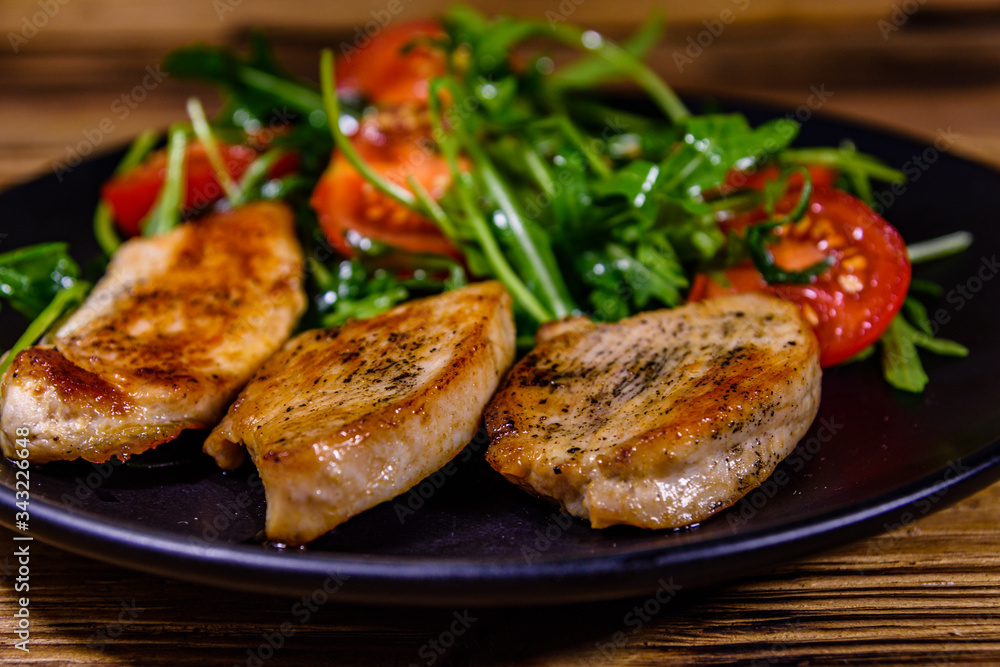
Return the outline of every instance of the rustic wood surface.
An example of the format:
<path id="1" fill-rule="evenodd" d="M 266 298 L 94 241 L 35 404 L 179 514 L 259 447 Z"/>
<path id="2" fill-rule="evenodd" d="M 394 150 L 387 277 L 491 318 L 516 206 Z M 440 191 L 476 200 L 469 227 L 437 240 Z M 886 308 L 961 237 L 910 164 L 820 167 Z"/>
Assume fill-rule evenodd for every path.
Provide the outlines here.
<path id="1" fill-rule="evenodd" d="M 0 664 L 243 665 L 368 665 L 491 664 L 501 665 L 882 664 L 1000 664 L 1000 484 L 907 527 L 733 583 L 702 590 L 685 590 L 637 628 L 630 613 L 643 599 L 541 610 L 426 610 L 323 606 L 304 623 L 291 613 L 294 601 L 210 589 L 116 568 L 35 543 L 31 559 L 31 653 L 15 650 L 16 570 L 11 532 L 0 529 Z M 932 139 L 939 130 L 959 135 L 953 151 L 1000 166 L 1000 4 L 983 1 L 787 2 L 779 0 L 721 1 L 664 5 L 674 22 L 669 39 L 653 56 L 657 68 L 683 89 L 697 93 L 722 93 L 776 101 L 793 110 L 807 104 L 816 89 L 826 91 L 822 112 L 849 116 Z M 139 3 L 126 0 L 4 0 L 0 18 L 0 187 L 49 172 L 74 155 L 120 145 L 146 126 L 164 127 L 181 116 L 185 97 L 203 89 L 146 75 L 168 48 L 195 39 L 241 44 L 250 25 L 270 25 L 283 58 L 304 75 L 313 72 L 317 48 L 354 38 L 356 28 L 389 3 L 230 0 Z M 619 36 L 659 2 L 607 3 L 593 0 L 505 2 L 508 11 L 545 17 L 551 11 Z M 728 8 L 735 17 L 699 51 L 686 49 Z M 402 2 L 402 17 L 417 16 L 445 2 Z M 452 642 L 447 634 L 458 614 L 469 627 L 441 654 L 434 647 Z M 283 622 L 295 633 L 278 641 Z M 135 109 L 115 104 L 124 94 Z M 114 128 L 100 130 L 106 117 Z"/>

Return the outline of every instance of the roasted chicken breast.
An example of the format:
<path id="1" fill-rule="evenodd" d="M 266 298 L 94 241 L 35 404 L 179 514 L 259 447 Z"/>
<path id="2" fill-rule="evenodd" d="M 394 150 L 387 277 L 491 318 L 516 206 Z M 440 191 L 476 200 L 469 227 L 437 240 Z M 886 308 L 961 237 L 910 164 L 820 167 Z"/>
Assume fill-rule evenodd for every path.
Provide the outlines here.
<path id="1" fill-rule="evenodd" d="M 123 244 L 83 305 L 39 345 L 16 355 L 0 386 L 0 444 L 10 457 L 17 427 L 29 427 L 31 462 L 80 458 L 97 463 L 118 455 L 123 459 L 175 438 L 184 429 L 209 427 L 215 424 L 252 374 L 288 338 L 305 306 L 302 253 L 295 234 L 292 213 L 285 205 L 258 203 L 192 222 L 161 236 L 133 239 Z"/>
<path id="2" fill-rule="evenodd" d="M 668 310 L 644 313 L 614 324 L 594 324 L 584 319 L 557 322 L 542 329 L 537 347 L 514 367 L 484 413 L 490 439 L 487 461 L 509 480 L 535 494 L 552 500 L 597 528 L 620 524 L 651 528 L 679 527 L 695 523 L 730 505 L 764 481 L 807 431 L 819 406 L 821 373 L 816 339 L 794 305 L 763 294 L 739 294 Z"/>
<path id="3" fill-rule="evenodd" d="M 472 439 L 484 408 L 513 360 L 515 337 L 509 296 L 498 282 L 486 282 L 405 304 L 371 319 L 348 322 L 338 328 L 305 332 L 293 338 L 258 371 L 205 443 L 205 450 L 227 469 L 241 463 L 245 445 L 259 471 L 266 494 L 266 533 L 271 540 L 292 545 L 308 543 L 360 512 L 404 492 L 453 458 Z"/>

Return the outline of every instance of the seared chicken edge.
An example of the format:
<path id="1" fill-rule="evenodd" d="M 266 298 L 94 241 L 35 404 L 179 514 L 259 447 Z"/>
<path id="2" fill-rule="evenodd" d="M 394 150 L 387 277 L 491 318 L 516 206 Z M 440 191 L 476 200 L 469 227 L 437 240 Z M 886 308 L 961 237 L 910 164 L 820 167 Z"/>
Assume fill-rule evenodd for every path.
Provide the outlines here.
<path id="1" fill-rule="evenodd" d="M 207 216 L 162 235 L 130 239 L 116 252 L 106 272 L 79 309 L 40 344 L 20 352 L 9 367 L 0 384 L 0 444 L 5 455 L 12 456 L 16 428 L 28 427 L 30 431 L 29 459 L 34 463 L 81 458 L 97 463 L 116 456 L 125 459 L 176 437 L 183 429 L 213 426 L 258 366 L 287 340 L 306 304 L 302 285 L 303 261 L 290 208 L 274 203 L 253 203 L 226 213 Z"/>
<path id="2" fill-rule="evenodd" d="M 485 282 L 402 305 L 384 314 L 363 321 L 352 321 L 332 330 L 302 332 L 263 366 L 204 444 L 204 449 L 227 469 L 241 463 L 244 443 L 261 475 L 267 502 L 266 533 L 272 541 L 293 545 L 306 544 L 353 516 L 404 492 L 452 459 L 473 437 L 484 408 L 513 360 L 515 339 L 510 298 L 499 282 Z"/>

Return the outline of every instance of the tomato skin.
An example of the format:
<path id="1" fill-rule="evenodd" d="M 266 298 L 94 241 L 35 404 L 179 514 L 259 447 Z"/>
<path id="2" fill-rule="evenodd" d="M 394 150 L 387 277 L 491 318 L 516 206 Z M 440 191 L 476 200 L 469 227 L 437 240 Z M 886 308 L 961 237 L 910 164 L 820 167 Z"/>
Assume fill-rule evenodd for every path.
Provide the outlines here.
<path id="1" fill-rule="evenodd" d="M 725 288 L 706 275 L 698 275 L 687 300 L 694 301 L 734 292 L 765 291 L 797 304 L 812 327 L 820 344 L 822 367 L 828 367 L 846 360 L 881 337 L 905 299 L 911 276 L 911 267 L 902 238 L 892 226 L 861 201 L 842 191 L 826 187 L 819 187 L 814 190 L 806 216 L 802 222 L 780 228 L 779 241 L 771 247 L 776 264 L 787 269 L 800 269 L 813 263 L 818 256 L 829 255 L 834 259 L 833 266 L 807 284 L 767 284 L 750 261 L 728 269 L 724 272 L 731 286 Z M 796 193 L 782 200 L 776 208 L 779 213 L 790 211 L 798 197 Z M 748 222 L 737 220 L 733 227 L 740 228 L 758 221 L 762 214 L 756 211 Z"/>
<path id="2" fill-rule="evenodd" d="M 140 224 L 153 206 L 166 176 L 167 160 L 165 151 L 158 151 L 141 164 L 123 174 L 114 176 L 103 185 L 101 192 L 102 199 L 110 206 L 117 224 L 124 235 L 133 236 L 140 233 Z M 221 198 L 223 192 L 202 145 L 194 144 L 187 149 L 185 157 L 186 181 L 184 203 L 185 210 L 202 208 Z M 258 155 L 252 148 L 241 145 L 219 145 L 226 169 L 233 178 L 239 178 Z M 284 168 L 292 167 L 292 163 L 285 163 Z"/>
<path id="3" fill-rule="evenodd" d="M 406 179 L 410 174 L 437 200 L 443 196 L 451 181 L 451 169 L 434 147 L 426 109 L 430 79 L 446 72 L 445 53 L 426 42 L 443 38 L 446 34 L 435 20 L 419 20 L 388 26 L 363 47 L 342 53 L 336 64 L 338 92 L 361 94 L 379 110 L 374 116 L 366 114 L 351 141 L 355 150 L 368 165 L 384 177 L 408 189 Z M 348 258 L 369 239 L 385 243 L 406 252 L 445 255 L 460 259 L 461 253 L 430 220 L 416 214 L 375 190 L 340 153 L 335 151 L 330 164 L 318 183 L 310 202 L 331 245 Z M 466 170 L 467 162 L 463 157 L 459 167 Z"/>
<path id="4" fill-rule="evenodd" d="M 376 35 L 365 46 L 343 52 L 336 62 L 337 86 L 338 92 L 352 92 L 361 94 L 374 104 L 394 104 L 410 102 L 426 103 L 428 95 L 428 83 L 431 78 L 446 73 L 445 53 L 423 42 L 430 39 L 440 39 L 446 35 L 437 21 L 427 19 L 408 22 L 389 26 Z"/>
<path id="5" fill-rule="evenodd" d="M 750 189 L 762 191 L 767 183 L 778 179 L 782 170 L 775 165 L 770 164 L 751 172 L 745 172 L 733 170 L 727 174 L 724 189 L 728 191 L 740 189 Z M 809 173 L 814 187 L 834 187 L 838 177 L 838 172 L 831 168 L 819 165 L 807 165 L 807 169 Z M 788 186 L 790 190 L 800 190 L 804 182 L 800 173 L 794 173 L 789 177 Z"/>
<path id="6" fill-rule="evenodd" d="M 337 152 L 314 190 L 310 203 L 316 212 L 322 229 L 331 245 L 347 257 L 354 257 L 356 246 L 363 244 L 365 239 L 377 240 L 408 252 L 446 255 L 459 259 L 461 254 L 433 222 L 409 210 L 375 190 L 341 153 Z M 409 189 L 405 178 L 411 174 L 437 200 L 443 196 L 451 182 L 451 172 L 447 163 L 420 132 L 394 128 L 389 113 L 383 113 L 379 118 L 366 120 L 352 139 L 352 144 L 361 157 L 382 176 Z M 467 161 L 462 159 L 459 168 L 468 169 Z"/>

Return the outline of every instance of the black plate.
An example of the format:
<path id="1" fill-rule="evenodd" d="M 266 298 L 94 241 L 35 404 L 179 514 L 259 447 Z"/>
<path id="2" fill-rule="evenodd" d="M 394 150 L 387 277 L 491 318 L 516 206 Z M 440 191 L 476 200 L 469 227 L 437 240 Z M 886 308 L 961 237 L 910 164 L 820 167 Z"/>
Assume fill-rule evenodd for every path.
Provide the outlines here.
<path id="1" fill-rule="evenodd" d="M 265 502 L 252 466 L 226 475 L 199 453 L 201 433 L 160 449 L 181 451 L 185 464 L 160 467 L 157 452 L 137 458 L 144 468 L 62 462 L 31 470 L 30 534 L 61 548 L 127 567 L 208 584 L 250 591 L 323 597 L 336 588 L 336 600 L 385 604 L 454 605 L 545 604 L 650 594 L 666 586 L 690 587 L 733 578 L 801 555 L 913 521 L 1000 478 L 1000 332 L 996 325 L 996 249 L 1000 242 L 994 202 L 1000 174 L 947 154 L 943 137 L 935 148 L 888 133 L 817 117 L 804 124 L 800 145 L 836 145 L 849 137 L 863 150 L 910 170 L 911 183 L 900 193 L 882 192 L 886 215 L 911 243 L 964 227 L 976 235 L 975 245 L 962 256 L 919 267 L 916 275 L 940 282 L 948 294 L 929 308 L 941 317 L 940 335 L 962 342 L 972 350 L 967 360 L 925 358 L 931 382 L 923 396 L 913 396 L 892 390 L 882 381 L 876 360 L 827 371 L 819 415 L 811 431 L 767 483 L 731 509 L 691 529 L 655 532 L 624 528 L 597 531 L 553 513 L 552 509 L 509 485 L 482 462 L 482 441 L 473 442 L 457 461 L 407 494 L 358 516 L 303 550 L 278 550 L 260 544 Z M 0 194 L 3 249 L 45 240 L 69 240 L 82 261 L 96 253 L 89 224 L 100 184 L 112 172 L 118 154 L 86 162 L 61 178 L 49 175 Z M 15 504 L 13 468 L 0 464 L 2 523 L 13 527 Z M 0 316 L 0 343 L 10 345 L 23 325 L 6 310 Z M 754 123 L 776 114 L 745 108 Z"/>

